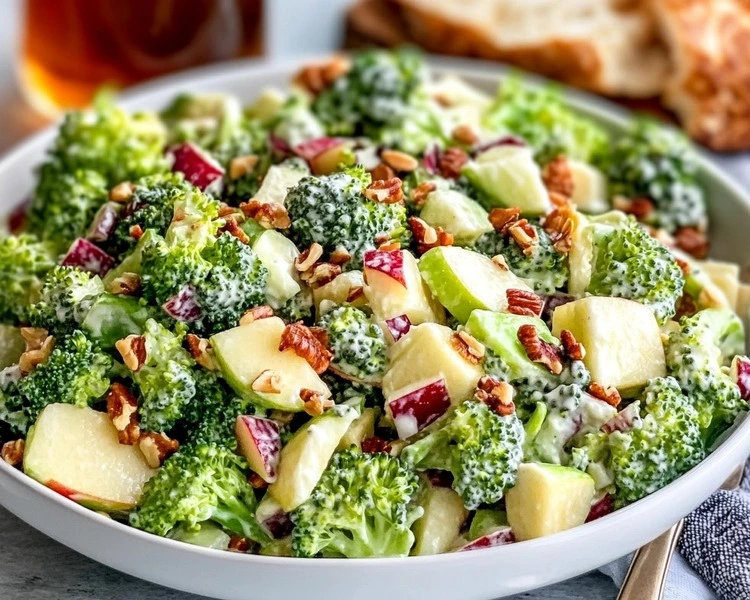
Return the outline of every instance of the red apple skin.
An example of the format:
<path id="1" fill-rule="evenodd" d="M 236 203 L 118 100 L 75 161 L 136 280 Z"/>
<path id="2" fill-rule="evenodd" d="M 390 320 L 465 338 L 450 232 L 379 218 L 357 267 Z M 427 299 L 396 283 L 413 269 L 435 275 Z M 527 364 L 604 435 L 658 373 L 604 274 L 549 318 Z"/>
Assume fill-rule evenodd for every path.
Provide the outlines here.
<path id="1" fill-rule="evenodd" d="M 92 497 L 78 492 L 54 480 L 50 480 L 45 485 L 52 490 L 64 497 L 83 506 L 92 510 L 104 512 L 123 512 L 131 510 L 133 507 L 127 504 L 116 502 L 109 502 L 104 499 Z"/>
<path id="2" fill-rule="evenodd" d="M 441 378 L 391 401 L 388 404 L 388 409 L 392 417 L 400 438 L 405 439 L 417 433 L 438 419 L 447 412 L 451 405 L 451 401 L 446 387 L 445 380 Z"/>
<path id="3" fill-rule="evenodd" d="M 630 404 L 611 419 L 605 423 L 600 428 L 600 430 L 605 433 L 611 433 L 614 431 L 626 432 L 633 428 L 636 421 L 640 420 L 640 416 L 638 413 L 638 406 L 635 404 Z"/>
<path id="4" fill-rule="evenodd" d="M 113 267 L 115 262 L 114 258 L 109 255 L 87 239 L 81 238 L 77 238 L 71 245 L 62 262 L 62 266 L 76 267 L 100 276 L 104 276 Z"/>
<path id="5" fill-rule="evenodd" d="M 738 387 L 740 392 L 741 398 L 746 401 L 750 401 L 750 359 L 744 356 L 736 356 L 732 361 L 730 373 Z"/>
<path id="6" fill-rule="evenodd" d="M 280 539 L 285 537 L 290 534 L 293 528 L 293 524 L 287 513 L 280 509 L 278 511 L 261 522 L 259 523 L 261 527 L 268 535 L 274 539 Z"/>
<path id="7" fill-rule="evenodd" d="M 169 153 L 173 157 L 172 171 L 183 173 L 187 181 L 203 191 L 212 184 L 223 177 L 224 169 L 212 158 L 192 142 L 187 142 L 170 148 Z"/>
<path id="8" fill-rule="evenodd" d="M 392 338 L 394 343 L 396 342 L 408 333 L 412 325 L 407 315 L 404 314 L 385 320 L 386 326 Z"/>
<path id="9" fill-rule="evenodd" d="M 194 286 L 187 284 L 176 294 L 165 302 L 162 306 L 164 311 L 176 320 L 184 322 L 194 322 L 200 319 L 203 315 L 202 310 L 198 303 Z"/>
<path id="10" fill-rule="evenodd" d="M 403 265 L 403 255 L 401 250 L 391 251 L 372 250 L 365 252 L 364 257 L 365 279 L 367 279 L 367 270 L 380 272 L 390 277 L 406 288 L 406 284 Z"/>
<path id="11" fill-rule="evenodd" d="M 295 146 L 294 153 L 308 162 L 323 152 L 341 144 L 341 139 L 330 137 L 323 137 L 321 138 L 317 138 L 303 142 Z"/>
<path id="12" fill-rule="evenodd" d="M 586 519 L 586 523 L 593 521 L 613 512 L 615 507 L 614 498 L 611 494 L 605 494 L 598 500 L 592 504 L 589 514 Z"/>
<path id="13" fill-rule="evenodd" d="M 463 546 L 456 551 L 459 552 L 464 552 L 506 545 L 516 541 L 511 529 L 508 527 L 504 527 L 491 532 Z"/>
<path id="14" fill-rule="evenodd" d="M 242 415 L 237 418 L 235 431 L 240 449 L 247 460 L 250 468 L 268 483 L 272 483 L 276 480 L 281 446 L 280 430 L 277 423 L 269 419 L 246 415 Z"/>
<path id="15" fill-rule="evenodd" d="M 107 202 L 99 209 L 93 221 L 87 234 L 87 239 L 93 242 L 103 242 L 107 241 L 114 230 L 117 224 L 119 218 L 118 211 L 115 204 Z"/>

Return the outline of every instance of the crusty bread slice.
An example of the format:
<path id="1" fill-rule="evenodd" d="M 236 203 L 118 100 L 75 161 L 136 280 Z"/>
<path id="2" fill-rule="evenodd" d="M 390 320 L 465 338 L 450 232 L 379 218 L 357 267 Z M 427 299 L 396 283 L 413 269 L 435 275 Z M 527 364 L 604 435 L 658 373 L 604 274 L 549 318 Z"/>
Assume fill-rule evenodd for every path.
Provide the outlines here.
<path id="1" fill-rule="evenodd" d="M 673 66 L 662 97 L 663 102 L 677 113 L 684 127 L 693 138 L 715 150 L 726 151 L 750 148 L 750 0 L 652 0 L 655 12 L 670 50 Z"/>
<path id="2" fill-rule="evenodd" d="M 662 89 L 668 66 L 667 54 L 657 37 L 655 24 L 650 13 L 634 0 L 391 0 L 401 7 L 404 18 L 411 35 L 417 42 L 433 52 L 500 60 L 595 91 L 611 95 L 645 97 L 657 95 Z"/>

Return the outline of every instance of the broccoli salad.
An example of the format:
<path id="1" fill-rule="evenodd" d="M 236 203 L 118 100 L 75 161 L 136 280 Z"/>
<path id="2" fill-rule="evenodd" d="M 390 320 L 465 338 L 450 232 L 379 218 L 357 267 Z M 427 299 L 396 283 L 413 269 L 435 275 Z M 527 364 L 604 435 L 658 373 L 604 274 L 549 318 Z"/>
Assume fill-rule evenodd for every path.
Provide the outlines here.
<path id="1" fill-rule="evenodd" d="M 225 94 L 184 94 L 159 113 L 127 113 L 102 95 L 89 111 L 67 114 L 37 176 L 36 190 L 0 240 L 0 438 L 4 460 L 67 498 L 146 532 L 201 546 L 261 555 L 305 557 L 391 557 L 473 550 L 529 540 L 582 525 L 658 491 L 699 463 L 743 418 L 750 395 L 750 360 L 744 356 L 743 289 L 736 265 L 708 259 L 706 204 L 693 153 L 679 134 L 643 119 L 616 135 L 568 107 L 556 89 L 532 87 L 510 76 L 491 97 L 453 76 L 435 77 L 412 51 L 370 51 L 302 68 L 287 92 L 267 89 L 247 105 Z"/>

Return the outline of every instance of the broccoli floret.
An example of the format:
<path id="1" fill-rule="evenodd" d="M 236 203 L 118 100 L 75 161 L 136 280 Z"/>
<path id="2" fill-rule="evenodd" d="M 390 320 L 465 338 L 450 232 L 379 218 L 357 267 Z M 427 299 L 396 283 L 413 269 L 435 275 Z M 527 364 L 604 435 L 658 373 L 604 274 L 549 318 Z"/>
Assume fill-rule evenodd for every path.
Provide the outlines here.
<path id="1" fill-rule="evenodd" d="M 242 119 L 242 108 L 237 98 L 226 94 L 215 93 L 205 94 L 181 94 L 176 97 L 169 106 L 160 113 L 160 117 L 167 127 L 169 143 L 192 141 L 204 149 L 212 150 L 218 145 L 226 141 L 233 133 Z"/>
<path id="2" fill-rule="evenodd" d="M 361 268 L 364 252 L 376 248 L 375 238 L 381 237 L 406 242 L 410 238 L 406 222 L 407 216 L 405 207 L 401 203 L 389 204 L 374 202 L 366 198 L 362 192 L 370 182 L 370 177 L 361 167 L 323 177 L 310 176 L 303 178 L 298 185 L 290 190 L 286 199 L 286 206 L 292 222 L 290 231 L 292 240 L 301 248 L 306 248 L 316 241 L 327 252 L 332 252 L 338 247 L 344 247 L 353 258 L 345 266 L 350 269 Z"/>
<path id="3" fill-rule="evenodd" d="M 514 134 L 523 138 L 534 149 L 536 160 L 544 165 L 557 156 L 562 155 L 588 162 L 605 150 L 608 143 L 608 136 L 602 128 L 593 122 L 577 114 L 567 107 L 556 88 L 538 89 L 524 86 L 520 78 L 516 76 L 507 79 L 501 84 L 496 98 L 484 116 L 484 124 L 491 131 Z"/>
<path id="4" fill-rule="evenodd" d="M 610 467 L 613 472 L 616 486 L 616 502 L 621 505 L 633 502 L 665 486 L 700 462 L 705 454 L 699 423 L 699 416 L 690 399 L 682 393 L 679 383 L 672 377 L 652 379 L 646 386 L 643 396 L 644 411 L 639 425 L 626 432 L 613 432 L 610 436 Z"/>
<path id="5" fill-rule="evenodd" d="M 310 320 L 313 314 L 313 310 L 314 304 L 311 290 L 307 287 L 303 287 L 297 294 L 290 298 L 275 310 L 276 315 L 288 322 L 295 322 L 301 320 Z"/>
<path id="6" fill-rule="evenodd" d="M 408 463 L 420 469 L 437 469 L 450 471 L 454 475 L 453 488 L 462 498 L 466 507 L 472 511 L 484 503 L 495 503 L 503 497 L 504 491 L 515 484 L 517 471 L 523 457 L 524 427 L 515 413 L 507 416 L 500 416 L 483 403 L 470 400 L 461 404 L 449 418 L 444 426 L 403 450 L 402 456 Z"/>
<path id="7" fill-rule="evenodd" d="M 55 266 L 45 277 L 39 301 L 31 306 L 29 310 L 29 319 L 32 326 L 44 328 L 56 335 L 60 335 L 76 329 L 83 321 L 89 310 L 99 296 L 104 293 L 104 287 L 101 279 L 97 276 L 74 267 Z"/>
<path id="8" fill-rule="evenodd" d="M 178 325 L 174 333 L 150 318 L 145 325 L 143 335 L 145 339 L 146 357 L 145 363 L 131 375 L 138 388 L 139 394 L 139 412 L 143 430 L 158 432 L 168 432 L 182 415 L 185 408 L 196 394 L 195 363 L 191 356 L 182 346 L 185 328 Z"/>
<path id="9" fill-rule="evenodd" d="M 32 425 L 40 413 L 50 403 L 67 403 L 79 406 L 87 406 L 105 395 L 110 385 L 109 372 L 113 364 L 111 358 L 105 354 L 78 329 L 70 335 L 58 341 L 47 360 L 38 366 L 32 372 L 18 380 L 14 390 L 6 398 L 6 409 L 10 412 L 22 411 L 27 423 Z"/>
<path id="10" fill-rule="evenodd" d="M 412 502 L 419 488 L 419 477 L 399 460 L 384 453 L 365 454 L 349 449 L 336 454 L 318 482 L 310 498 L 290 515 L 295 527 L 292 533 L 292 552 L 301 558 L 319 556 L 356 558 L 369 557 L 404 556 L 408 555 L 415 538 L 409 527 L 422 515 L 422 510 Z"/>
<path id="11" fill-rule="evenodd" d="M 29 423 L 23 409 L 24 399 L 16 396 L 18 393 L 17 384 L 22 375 L 21 368 L 17 365 L 12 365 L 0 371 L 0 421 L 6 423 L 14 434 L 19 435 L 24 435 L 28 429 Z"/>
<path id="12" fill-rule="evenodd" d="M 311 108 L 325 125 L 329 135 L 348 135 L 363 134 L 375 138 L 378 128 L 388 125 L 395 125 L 405 118 L 412 97 L 423 81 L 424 69 L 421 57 L 412 51 L 368 51 L 356 55 L 347 74 L 336 79 L 332 85 L 317 96 Z"/>
<path id="13" fill-rule="evenodd" d="M 635 123 L 629 132 L 612 146 L 604 161 L 604 169 L 608 177 L 609 191 L 612 196 L 620 195 L 631 199 L 648 198 L 654 202 L 655 208 L 645 219 L 648 224 L 672 232 L 682 227 L 690 226 L 705 228 L 707 217 L 704 193 L 697 180 L 698 162 L 683 134 L 646 120 Z"/>
<path id="14" fill-rule="evenodd" d="M 107 181 L 98 171 L 81 169 L 71 171 L 56 162 L 49 162 L 42 167 L 38 184 L 27 215 L 29 231 L 35 233 L 42 239 L 51 242 L 59 252 L 64 251 L 75 238 L 84 236 L 98 209 L 108 198 Z"/>
<path id="15" fill-rule="evenodd" d="M 301 95 L 293 94 L 286 101 L 272 121 L 272 137 L 292 148 L 305 141 L 325 136 L 325 128 L 318 118 L 311 110 L 307 98 Z"/>
<path id="16" fill-rule="evenodd" d="M 321 377 L 331 392 L 331 396 L 336 404 L 340 404 L 351 401 L 360 402 L 362 406 L 382 406 L 384 401 L 381 388 L 370 385 L 357 383 L 347 380 L 335 375 L 330 370 Z"/>
<path id="17" fill-rule="evenodd" d="M 640 302 L 652 310 L 661 325 L 675 315 L 676 305 L 682 294 L 684 285 L 684 277 L 680 268 L 667 248 L 660 242 L 651 236 L 630 216 L 615 225 L 599 223 L 592 226 L 592 248 L 591 279 L 586 290 L 593 295 L 622 297 Z"/>
<path id="18" fill-rule="evenodd" d="M 492 257 L 500 254 L 504 256 L 511 271 L 520 277 L 530 280 L 535 291 L 541 294 L 551 294 L 567 285 L 569 271 L 566 255 L 559 252 L 555 249 L 549 235 L 537 223 L 530 223 L 531 227 L 537 232 L 538 244 L 533 253 L 527 255 L 516 242 L 504 235 L 494 232 L 485 233 L 476 242 L 474 249 L 479 252 Z"/>
<path id="19" fill-rule="evenodd" d="M 245 460 L 228 449 L 212 445 L 184 446 L 166 461 L 160 470 L 145 486 L 139 507 L 130 514 L 130 524 L 135 527 L 164 537 L 178 525 L 188 531 L 196 531 L 202 522 L 213 521 L 228 531 L 261 543 L 267 542 L 268 538 L 261 530 L 255 519 L 256 498 L 247 478 L 248 468 Z"/>
<path id="20" fill-rule="evenodd" d="M 699 425 L 708 444 L 732 423 L 739 413 L 748 409 L 747 403 L 741 398 L 739 388 L 724 368 L 733 357 L 744 350 L 744 335 L 742 321 L 729 309 L 706 309 L 693 316 L 681 318 L 679 329 L 670 334 L 665 347 L 668 374 L 675 378 L 683 391 L 691 400 L 697 412 Z"/>
<path id="21" fill-rule="evenodd" d="M 38 300 L 44 276 L 55 265 L 54 250 L 49 243 L 41 242 L 34 236 L 25 234 L 17 236 L 0 237 L 0 323 L 15 324 L 27 322 L 29 305 Z"/>
<path id="22" fill-rule="evenodd" d="M 387 365 L 386 352 L 386 342 L 382 329 L 374 323 L 364 311 L 350 306 L 339 306 L 328 312 L 321 319 L 318 325 L 328 331 L 329 347 L 334 355 L 332 366 L 343 373 L 366 383 L 376 383 L 381 380 Z"/>

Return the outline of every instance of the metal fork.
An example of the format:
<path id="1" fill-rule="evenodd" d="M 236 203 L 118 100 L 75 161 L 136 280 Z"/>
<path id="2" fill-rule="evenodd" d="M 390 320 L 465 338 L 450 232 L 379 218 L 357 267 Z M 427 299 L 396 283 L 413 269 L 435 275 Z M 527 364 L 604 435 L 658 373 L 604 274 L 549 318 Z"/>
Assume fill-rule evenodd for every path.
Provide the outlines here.
<path id="1" fill-rule="evenodd" d="M 616 600 L 662 600 L 668 572 L 672 556 L 684 524 L 684 520 L 680 520 L 677 524 L 651 542 L 638 549 L 635 553 Z M 722 485 L 720 489 L 731 491 L 738 488 L 742 480 L 745 466 L 743 462 Z"/>

